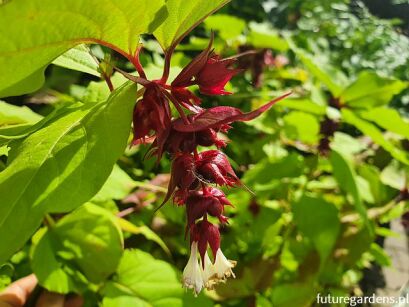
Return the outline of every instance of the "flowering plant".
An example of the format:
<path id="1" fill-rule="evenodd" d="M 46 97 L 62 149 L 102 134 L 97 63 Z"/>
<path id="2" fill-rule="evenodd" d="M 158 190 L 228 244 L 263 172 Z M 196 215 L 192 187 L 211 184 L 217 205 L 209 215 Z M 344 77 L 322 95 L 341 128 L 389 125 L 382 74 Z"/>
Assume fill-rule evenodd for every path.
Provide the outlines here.
<path id="1" fill-rule="evenodd" d="M 142 77 L 146 75 L 142 67 L 138 65 L 139 78 L 124 74 L 124 75 L 146 87 L 143 96 L 136 104 L 133 115 L 133 145 L 151 140 L 150 155 L 160 159 L 165 151 L 173 157 L 170 182 L 167 193 L 162 203 L 163 206 L 170 198 L 179 205 L 186 205 L 187 222 L 185 234 L 189 234 L 191 255 L 183 273 L 183 283 L 185 287 L 193 289 L 196 295 L 203 288 L 212 289 L 214 285 L 235 274 L 231 271 L 237 262 L 227 260 L 220 248 L 220 229 L 208 220 L 208 216 L 216 217 L 221 224 L 228 224 L 228 218 L 223 215 L 226 205 L 232 205 L 221 190 L 211 185 L 231 187 L 242 185 L 226 156 L 219 150 L 228 144 L 217 135 L 221 133 L 227 133 L 235 121 L 248 121 L 255 118 L 267 110 L 275 103 L 289 95 L 285 94 L 249 113 L 242 113 L 239 108 L 221 106 L 205 109 L 200 106 L 201 99 L 187 88 L 196 84 L 203 95 L 231 95 L 224 88 L 232 77 L 238 74 L 240 70 L 232 68 L 236 58 L 223 59 L 212 51 L 213 36 L 207 48 L 194 58 L 183 69 L 171 83 L 167 84 L 170 60 L 165 63 L 162 79 L 149 81 Z M 198 152 L 198 146 L 214 146 L 218 149 Z M 171 102 L 178 112 L 179 118 L 171 118 Z M 211 262 L 207 252 L 209 246 L 214 256 Z M 171 50 L 165 54 L 165 59 L 171 59 Z M 200 266 L 197 257 L 199 252 L 200 258 Z M 139 63 L 138 53 L 135 60 Z"/>

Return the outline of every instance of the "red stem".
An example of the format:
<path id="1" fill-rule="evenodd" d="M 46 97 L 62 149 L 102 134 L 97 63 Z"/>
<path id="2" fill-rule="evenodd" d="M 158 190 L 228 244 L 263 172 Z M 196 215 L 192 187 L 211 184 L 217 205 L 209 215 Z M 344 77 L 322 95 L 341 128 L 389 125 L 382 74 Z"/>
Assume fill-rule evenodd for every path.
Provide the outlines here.
<path id="1" fill-rule="evenodd" d="M 146 79 L 146 75 L 144 71 L 143 67 L 140 62 L 139 55 L 140 52 L 142 48 L 142 45 L 139 45 L 131 62 L 135 67 L 140 77 Z"/>
<path id="2" fill-rule="evenodd" d="M 162 84 L 166 84 L 167 81 L 169 76 L 170 70 L 170 64 L 172 55 L 175 49 L 175 46 L 177 45 L 172 45 L 165 53 L 165 60 L 163 74 L 160 80 L 161 85 Z"/>

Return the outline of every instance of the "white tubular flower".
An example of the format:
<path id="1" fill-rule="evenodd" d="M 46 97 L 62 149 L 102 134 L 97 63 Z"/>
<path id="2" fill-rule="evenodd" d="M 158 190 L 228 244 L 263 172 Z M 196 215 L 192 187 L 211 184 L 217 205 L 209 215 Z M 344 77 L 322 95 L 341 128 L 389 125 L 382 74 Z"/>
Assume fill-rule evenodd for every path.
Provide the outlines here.
<path id="1" fill-rule="evenodd" d="M 216 275 L 218 279 L 223 280 L 227 279 L 227 278 L 231 277 L 235 278 L 235 275 L 232 270 L 236 265 L 236 261 L 229 260 L 225 257 L 220 248 L 217 251 L 216 255 L 216 259 L 214 264 L 213 267 L 214 274 Z"/>
<path id="2" fill-rule="evenodd" d="M 214 271 L 214 267 L 212 262 L 209 257 L 207 251 L 205 254 L 204 269 L 202 270 L 202 274 L 203 282 L 206 288 L 206 289 L 210 290 L 213 289 L 215 284 L 217 284 L 217 278 Z"/>
<path id="3" fill-rule="evenodd" d="M 195 296 L 201 291 L 204 285 L 203 281 L 202 272 L 203 272 L 199 264 L 197 257 L 197 253 L 198 249 L 197 242 L 193 242 L 191 246 L 191 252 L 190 257 L 186 266 L 183 272 L 183 286 L 187 288 L 193 289 Z"/>

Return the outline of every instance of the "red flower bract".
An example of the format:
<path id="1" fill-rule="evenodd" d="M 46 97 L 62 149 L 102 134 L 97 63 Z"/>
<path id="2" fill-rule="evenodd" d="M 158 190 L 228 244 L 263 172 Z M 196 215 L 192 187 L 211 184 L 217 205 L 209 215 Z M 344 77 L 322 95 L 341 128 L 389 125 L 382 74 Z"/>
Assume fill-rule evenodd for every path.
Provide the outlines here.
<path id="1" fill-rule="evenodd" d="M 161 150 L 169 134 L 171 123 L 171 113 L 168 101 L 161 91 L 160 87 L 154 83 L 150 83 L 146 88 L 143 98 L 136 104 L 133 116 L 133 127 L 134 137 L 133 144 L 136 144 L 142 141 L 142 142 L 150 135 L 151 131 L 155 132 L 157 147 Z"/>
<path id="2" fill-rule="evenodd" d="M 208 150 L 200 153 L 198 158 L 195 162 L 197 174 L 207 181 L 220 185 L 233 186 L 241 183 L 233 170 L 226 156 L 221 152 L 217 150 Z"/>
<path id="3" fill-rule="evenodd" d="M 224 90 L 225 85 L 228 83 L 233 76 L 241 71 L 237 69 L 231 69 L 230 67 L 235 61 L 235 59 L 222 59 L 217 55 L 214 54 L 208 59 L 206 64 L 199 72 L 196 76 L 195 83 L 199 85 L 199 89 L 202 94 L 211 95 L 230 95 L 231 93 Z"/>
<path id="4" fill-rule="evenodd" d="M 191 227 L 198 219 L 203 217 L 207 214 L 218 218 L 222 224 L 227 222 L 227 217 L 223 216 L 224 208 L 225 205 L 233 206 L 227 199 L 224 193 L 218 189 L 210 187 L 204 189 L 200 191 L 190 191 L 186 201 L 187 227 Z"/>
<path id="5" fill-rule="evenodd" d="M 216 107 L 204 110 L 197 114 L 191 115 L 189 118 L 191 123 L 187 124 L 180 120 L 173 122 L 172 126 L 175 130 L 183 132 L 193 132 L 211 128 L 220 129 L 227 124 L 229 124 L 238 121 L 248 121 L 253 119 L 259 116 L 266 111 L 276 103 L 290 95 L 292 93 L 287 93 L 275 99 L 255 110 L 247 113 L 243 113 L 240 109 L 232 107 L 224 106 Z"/>

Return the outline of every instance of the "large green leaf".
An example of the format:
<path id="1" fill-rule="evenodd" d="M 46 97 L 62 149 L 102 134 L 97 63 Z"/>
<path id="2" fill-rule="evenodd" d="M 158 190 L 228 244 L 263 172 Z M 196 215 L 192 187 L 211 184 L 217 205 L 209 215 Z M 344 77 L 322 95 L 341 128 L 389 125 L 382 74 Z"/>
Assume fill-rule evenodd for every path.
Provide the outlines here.
<path id="1" fill-rule="evenodd" d="M 43 82 L 43 70 L 49 63 L 69 49 L 81 43 L 99 43 L 115 49 L 128 57 L 134 54 L 138 43 L 140 34 L 153 31 L 164 20 L 166 13 L 163 0 L 124 0 L 120 1 L 104 0 L 14 0 L 0 7 L 0 96 L 7 96 L 30 92 L 41 86 Z"/>
<path id="2" fill-rule="evenodd" d="M 4 126 L 24 124 L 33 124 L 37 122 L 42 119 L 42 116 L 32 111 L 32 110 L 25 106 L 20 107 L 6 103 L 7 102 L 0 101 L 0 127 Z"/>
<path id="3" fill-rule="evenodd" d="M 90 74 L 99 77 L 100 75 L 98 69 L 98 65 L 96 61 L 92 56 L 89 49 L 86 45 L 82 44 L 69 50 L 60 56 L 52 62 L 55 65 L 74 70 Z"/>
<path id="4" fill-rule="evenodd" d="M 408 154 L 404 151 L 395 146 L 393 143 L 386 139 L 381 130 L 379 129 L 373 124 L 359 117 L 352 111 L 345 108 L 342 111 L 342 117 L 343 121 L 354 126 L 358 129 L 364 134 L 370 137 L 374 142 L 382 147 L 392 155 L 396 159 L 404 163 L 409 165 L 409 159 Z"/>
<path id="5" fill-rule="evenodd" d="M 24 139 L 10 144 L 9 164 L 5 170 L 0 173 L 0 193 L 2 197 L 0 209 L 0 263 L 4 261 L 24 243 L 40 224 L 45 212 L 63 212 L 72 210 L 90 199 L 101 187 L 111 172 L 113 166 L 126 147 L 131 125 L 132 111 L 136 96 L 136 89 L 134 85 L 127 84 L 113 92 L 107 102 L 88 107 L 74 107 L 65 113 L 58 116 L 45 127 L 28 136 Z"/>
<path id="6" fill-rule="evenodd" d="M 326 261 L 336 242 L 340 231 L 340 221 L 337 208 L 332 204 L 321 198 L 303 196 L 298 203 L 293 206 L 294 220 L 300 231 L 310 238 L 320 255 L 322 264 Z"/>
<path id="7" fill-rule="evenodd" d="M 387 130 L 403 136 L 409 140 L 409 120 L 402 117 L 397 110 L 391 108 L 383 107 L 379 107 L 377 108 L 373 108 L 369 110 L 362 113 L 361 116 L 365 119 L 369 120 L 375 123 L 381 127 Z"/>
<path id="8" fill-rule="evenodd" d="M 183 306 L 183 290 L 175 270 L 166 262 L 154 259 L 152 256 L 139 250 L 126 250 L 122 258 L 116 275 L 111 282 L 108 282 L 104 290 L 103 307 L 120 307 L 124 306 L 147 307 L 170 307 Z"/>
<path id="9" fill-rule="evenodd" d="M 166 50 L 184 37 L 187 33 L 201 22 L 207 17 L 230 1 L 231 0 L 168 0 L 166 3 L 167 10 L 169 15 L 165 21 L 155 30 L 154 35 L 164 50 Z"/>
<path id="10" fill-rule="evenodd" d="M 374 72 L 368 71 L 364 71 L 358 76 L 357 80 L 347 87 L 340 95 L 342 101 L 348 106 L 360 108 L 370 108 L 383 105 L 388 104 L 393 96 L 401 91 L 408 86 L 409 83 L 394 79 L 381 77 Z"/>
<path id="11" fill-rule="evenodd" d="M 101 283 L 110 275 L 116 271 L 123 252 L 123 242 L 122 233 L 113 215 L 108 211 L 92 204 L 86 204 L 60 220 L 55 225 L 51 225 L 47 231 L 41 231 L 37 243 L 33 245 L 31 266 L 40 284 L 48 290 L 60 293 L 77 292 L 83 292 L 87 280 L 93 283 Z"/>
<path id="12" fill-rule="evenodd" d="M 336 151 L 332 149 L 330 157 L 330 161 L 333 169 L 334 176 L 338 183 L 341 190 L 352 197 L 353 203 L 357 211 L 360 215 L 365 224 L 369 229 L 369 224 L 366 209 L 358 189 L 357 176 L 350 162 L 343 155 Z"/>

